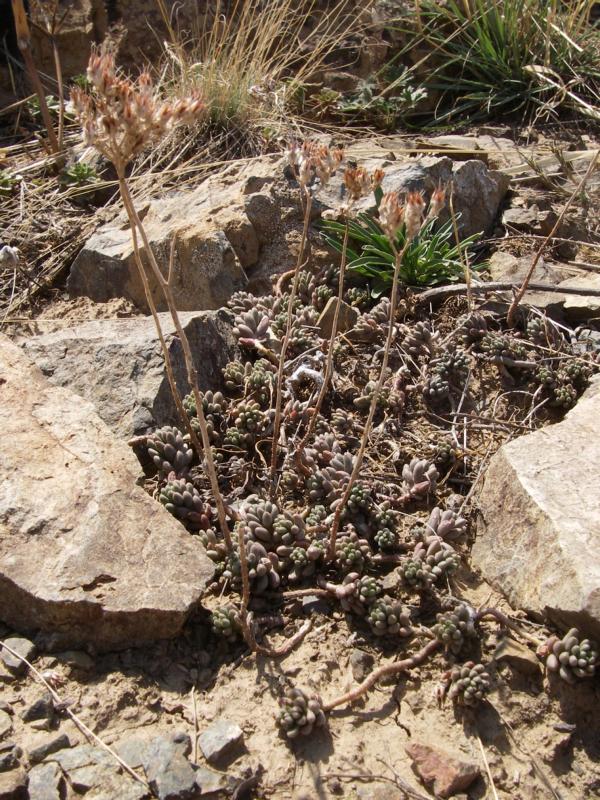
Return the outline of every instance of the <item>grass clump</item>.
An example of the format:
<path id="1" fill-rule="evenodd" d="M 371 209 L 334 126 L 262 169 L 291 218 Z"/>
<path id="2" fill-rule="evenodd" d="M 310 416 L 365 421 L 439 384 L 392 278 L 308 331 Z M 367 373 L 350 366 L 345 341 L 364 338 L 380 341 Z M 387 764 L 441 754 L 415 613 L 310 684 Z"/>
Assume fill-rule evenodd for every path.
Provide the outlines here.
<path id="1" fill-rule="evenodd" d="M 521 114 L 543 119 L 555 116 L 564 109 L 573 110 L 596 120 L 600 119 L 600 33 L 588 23 L 592 2 L 588 0 L 567 4 L 554 0 L 448 0 L 444 4 L 433 0 L 424 0 L 418 3 L 411 47 L 424 46 L 429 52 L 417 68 L 429 67 L 423 82 L 429 91 L 440 95 L 435 115 L 435 123 L 457 120 L 472 120 L 508 114 Z"/>

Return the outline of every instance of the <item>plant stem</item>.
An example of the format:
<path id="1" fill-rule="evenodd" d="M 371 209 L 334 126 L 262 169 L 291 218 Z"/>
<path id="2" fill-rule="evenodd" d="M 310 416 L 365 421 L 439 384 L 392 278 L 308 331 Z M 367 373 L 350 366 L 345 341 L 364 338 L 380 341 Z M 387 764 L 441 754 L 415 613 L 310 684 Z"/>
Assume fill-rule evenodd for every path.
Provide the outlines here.
<path id="1" fill-rule="evenodd" d="M 59 113 L 58 128 L 58 146 L 60 152 L 63 149 L 65 104 L 64 103 L 64 86 L 61 61 L 55 35 L 53 33 L 51 39 L 52 43 L 56 77 L 58 85 Z"/>
<path id="2" fill-rule="evenodd" d="M 164 277 L 157 263 L 142 222 L 135 208 L 123 170 L 119 171 L 119 186 L 123 200 L 132 228 L 136 227 L 140 234 L 148 260 L 155 278 L 163 293 L 178 336 L 181 343 L 188 380 L 194 396 L 207 471 L 217 509 L 218 517 L 228 553 L 233 553 L 233 545 L 226 517 L 225 507 L 219 487 L 202 401 L 202 397 L 198 388 L 196 372 L 188 338 L 181 324 L 170 284 Z M 201 449 L 197 438 L 191 426 L 192 440 L 201 459 Z M 187 415 L 183 409 L 183 419 L 187 420 Z M 158 316 L 153 315 L 156 325 Z"/>
<path id="3" fill-rule="evenodd" d="M 395 252 L 395 263 L 390 304 L 390 315 L 387 335 L 379 377 L 372 396 L 370 408 L 353 469 L 339 504 L 335 512 L 332 524 L 328 548 L 326 557 L 328 561 L 334 561 L 337 535 L 339 529 L 341 516 L 346 505 L 352 489 L 361 469 L 373 421 L 376 411 L 382 387 L 385 380 L 389 355 L 394 332 L 394 326 L 398 296 L 399 273 L 404 254 L 411 240 L 407 239 L 401 250 L 397 251 L 392 241 Z"/>
<path id="4" fill-rule="evenodd" d="M 281 410 L 282 401 L 283 379 L 286 353 L 289 345 L 292 323 L 294 302 L 296 297 L 300 270 L 302 264 L 308 233 L 312 203 L 312 195 L 308 189 L 304 189 L 306 198 L 305 210 L 302 237 L 297 259 L 292 286 L 288 302 L 287 311 L 286 331 L 282 344 L 279 358 L 276 389 L 275 410 L 271 457 L 270 484 L 270 495 L 273 500 L 276 490 L 276 483 L 278 443 L 281 425 L 282 409 Z"/>
<path id="5" fill-rule="evenodd" d="M 324 378 L 307 430 L 297 449 L 296 458 L 298 466 L 301 462 L 301 456 L 309 439 L 314 432 L 319 414 L 332 377 L 333 372 L 334 350 L 343 295 L 349 233 L 348 217 L 345 216 L 345 227 L 342 248 L 337 300 L 332 325 L 327 356 Z"/>
<path id="6" fill-rule="evenodd" d="M 355 688 L 335 699 L 323 705 L 323 711 L 329 712 L 338 706 L 354 702 L 369 691 L 378 681 L 385 677 L 393 675 L 409 670 L 421 664 L 442 645 L 438 640 L 432 640 L 425 645 L 422 649 L 413 655 L 405 659 L 379 668 L 374 671 L 360 684 Z"/>

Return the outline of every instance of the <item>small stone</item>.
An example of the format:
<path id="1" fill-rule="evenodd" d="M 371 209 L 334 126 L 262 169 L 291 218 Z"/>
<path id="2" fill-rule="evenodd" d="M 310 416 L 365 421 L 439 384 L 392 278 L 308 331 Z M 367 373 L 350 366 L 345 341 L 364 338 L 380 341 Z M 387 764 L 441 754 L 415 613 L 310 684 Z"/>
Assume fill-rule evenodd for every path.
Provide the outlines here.
<path id="1" fill-rule="evenodd" d="M 191 746 L 190 738 L 187 734 L 180 732 L 170 736 L 160 736 L 150 742 L 146 751 L 143 764 L 149 784 L 160 800 L 183 800 L 194 796 L 196 787 L 196 777 L 194 769 L 187 759 Z"/>
<path id="2" fill-rule="evenodd" d="M 313 595 L 302 597 L 302 611 L 306 614 L 318 614 L 327 615 L 330 610 L 330 606 L 324 598 Z"/>
<path id="3" fill-rule="evenodd" d="M 382 591 L 385 593 L 393 593 L 403 581 L 402 574 L 400 568 L 396 568 L 391 572 L 386 575 L 382 580 Z"/>
<path id="4" fill-rule="evenodd" d="M 32 642 L 25 638 L 21 637 L 10 637 L 3 642 L 21 656 L 31 662 L 36 653 L 36 647 Z M 27 665 L 19 658 L 3 647 L 0 653 L 0 658 L 4 664 L 13 674 L 18 675 L 24 674 L 27 669 Z"/>
<path id="5" fill-rule="evenodd" d="M 213 763 L 228 755 L 239 746 L 243 743 L 243 733 L 240 727 L 236 724 L 227 720 L 220 719 L 214 723 L 201 734 L 198 739 L 200 747 L 204 756 L 209 762 Z"/>
<path id="6" fill-rule="evenodd" d="M 331 335 L 336 306 L 338 301 L 337 297 L 331 297 L 320 315 L 317 324 L 319 330 L 322 337 L 328 339 Z M 345 333 L 355 326 L 359 317 L 359 311 L 342 300 L 340 307 L 337 329 L 338 333 Z"/>
<path id="7" fill-rule="evenodd" d="M 532 675 L 540 673 L 540 664 L 534 653 L 525 646 L 513 639 L 505 638 L 497 646 L 493 657 L 498 662 L 506 662 L 521 672 Z"/>
<path id="8" fill-rule="evenodd" d="M 0 747 L 0 772 L 4 772 L 8 770 L 11 770 L 17 766 L 22 755 L 22 749 L 17 745 L 12 742 L 2 744 Z"/>
<path id="9" fill-rule="evenodd" d="M 22 770 L 15 770 L 0 774 L 0 800 L 26 800 L 27 796 L 27 774 Z"/>
<path id="10" fill-rule="evenodd" d="M 421 780 L 428 788 L 432 788 L 436 797 L 447 798 L 469 787 L 480 776 L 480 767 L 476 764 L 457 757 L 441 749 L 418 743 L 414 743 L 405 747 L 405 751 L 413 761 L 412 767 Z"/>
<path id="11" fill-rule="evenodd" d="M 114 745 L 114 749 L 127 765 L 134 769 L 142 767 L 146 758 L 147 750 L 150 742 L 146 739 L 138 737 L 130 737 Z"/>
<path id="12" fill-rule="evenodd" d="M 3 700 L 0 700 L 0 711 L 2 711 L 12 716 L 14 713 L 14 711 L 11 705 L 7 702 Z"/>
<path id="13" fill-rule="evenodd" d="M 358 682 L 362 682 L 372 670 L 374 665 L 374 659 L 372 655 L 364 651 L 358 649 L 354 649 L 351 654 L 349 659 L 354 679 Z"/>
<path id="14" fill-rule="evenodd" d="M 11 718 L 9 714 L 2 710 L 0 713 L 0 739 L 4 738 L 8 734 L 12 731 L 12 722 Z"/>
<path id="15" fill-rule="evenodd" d="M 90 672 L 94 670 L 95 666 L 95 662 L 85 651 L 71 650 L 56 654 L 57 660 L 68 666 L 72 672 Z"/>
<path id="16" fill-rule="evenodd" d="M 64 779 L 61 770 L 55 762 L 35 765 L 28 773 L 28 786 L 29 800 L 61 800 L 64 793 L 63 783 Z"/>
<path id="17" fill-rule="evenodd" d="M 228 783 L 225 775 L 203 767 L 196 767 L 196 785 L 201 794 L 202 799 L 219 795 L 227 789 Z"/>
<path id="18" fill-rule="evenodd" d="M 65 733 L 49 737 L 43 737 L 34 741 L 33 746 L 29 746 L 28 753 L 30 764 L 36 764 L 42 761 L 49 755 L 71 746 L 69 738 Z"/>
<path id="19" fill-rule="evenodd" d="M 47 692 L 22 712 L 21 717 L 25 722 L 32 723 L 39 723 L 34 726 L 39 729 L 49 729 L 54 719 L 54 707 L 51 693 Z"/>

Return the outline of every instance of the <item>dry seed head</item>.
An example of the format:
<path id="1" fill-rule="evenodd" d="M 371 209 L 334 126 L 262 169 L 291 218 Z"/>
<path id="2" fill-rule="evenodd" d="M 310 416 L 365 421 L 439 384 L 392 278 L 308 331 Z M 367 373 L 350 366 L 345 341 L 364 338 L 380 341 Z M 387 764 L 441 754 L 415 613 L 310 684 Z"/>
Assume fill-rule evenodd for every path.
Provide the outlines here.
<path id="1" fill-rule="evenodd" d="M 423 220 L 423 215 L 425 207 L 425 202 L 422 193 L 418 192 L 409 192 L 407 196 L 404 217 L 406 225 L 406 237 L 407 241 L 411 241 L 418 233 L 421 227 Z"/>
<path id="2" fill-rule="evenodd" d="M 401 226 L 404 218 L 404 210 L 399 201 L 397 193 L 393 192 L 384 194 L 379 207 L 379 215 L 381 224 L 384 230 L 391 240 L 394 241 Z"/>
<path id="3" fill-rule="evenodd" d="M 433 219 L 438 217 L 445 205 L 445 189 L 440 185 L 433 192 L 430 200 L 427 219 Z"/>

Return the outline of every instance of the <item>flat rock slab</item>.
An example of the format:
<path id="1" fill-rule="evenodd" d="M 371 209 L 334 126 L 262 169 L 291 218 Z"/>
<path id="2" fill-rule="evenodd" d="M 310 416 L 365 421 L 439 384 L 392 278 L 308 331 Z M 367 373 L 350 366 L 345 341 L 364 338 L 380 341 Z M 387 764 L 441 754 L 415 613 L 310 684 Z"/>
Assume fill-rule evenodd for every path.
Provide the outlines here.
<path id="1" fill-rule="evenodd" d="M 480 768 L 476 763 L 454 755 L 442 749 L 415 742 L 407 746 L 405 750 L 413 762 L 413 768 L 424 784 L 433 790 L 435 797 L 448 798 L 469 787 L 480 776 Z"/>
<path id="2" fill-rule="evenodd" d="M 66 389 L 51 386 L 22 350 L 4 337 L 0 337 L 0 415 L 10 447 L 3 448 L 0 458 L 0 619 L 18 630 L 40 630 L 53 634 L 55 641 L 69 647 L 90 643 L 101 649 L 127 647 L 178 634 L 191 610 L 196 607 L 211 576 L 214 568 L 198 540 L 190 536 L 172 516 L 135 483 L 140 469 L 127 444 L 117 443 L 90 403 Z"/>
<path id="3" fill-rule="evenodd" d="M 198 741 L 202 752 L 205 758 L 211 763 L 215 763 L 223 758 L 228 756 L 243 743 L 243 732 L 240 727 L 236 724 L 227 720 L 217 720 L 199 736 Z"/>
<path id="4" fill-rule="evenodd" d="M 23 347 L 53 384 L 71 389 L 94 403 L 98 415 L 115 433 L 124 439 L 143 434 L 163 425 L 174 424 L 181 427 L 167 377 L 160 343 L 152 317 L 138 317 L 127 319 L 98 320 L 37 335 L 22 342 Z M 181 323 L 190 342 L 201 390 L 217 388 L 222 381 L 222 368 L 240 355 L 233 333 L 233 315 L 225 310 L 181 314 Z M 183 395 L 189 391 L 181 345 L 169 314 L 164 313 L 159 316 L 169 350 L 177 384 Z"/>
<path id="5" fill-rule="evenodd" d="M 600 551 L 600 490 L 597 479 L 600 468 L 600 447 L 598 441 L 598 421 L 600 417 L 600 378 L 596 377 L 586 392 L 562 422 L 516 439 L 501 447 L 490 462 L 479 502 L 480 514 L 476 540 L 472 552 L 472 561 L 485 577 L 505 594 L 511 604 L 565 627 L 574 626 L 600 639 L 600 561 L 597 556 Z"/>

